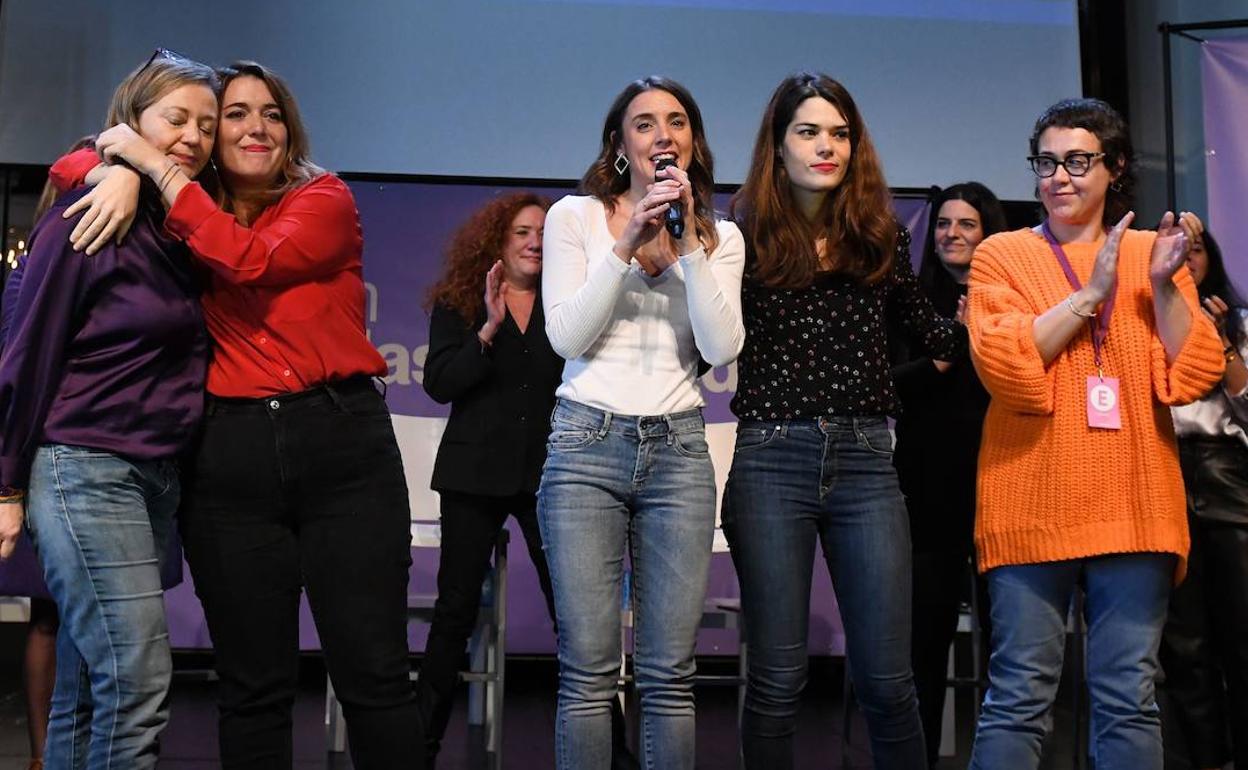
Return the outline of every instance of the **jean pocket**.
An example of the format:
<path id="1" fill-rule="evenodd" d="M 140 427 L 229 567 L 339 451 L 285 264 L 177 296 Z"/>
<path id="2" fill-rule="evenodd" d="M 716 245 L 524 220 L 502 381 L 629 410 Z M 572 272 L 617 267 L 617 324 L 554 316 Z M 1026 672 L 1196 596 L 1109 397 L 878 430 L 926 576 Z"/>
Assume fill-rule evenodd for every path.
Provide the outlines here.
<path id="1" fill-rule="evenodd" d="M 773 442 L 781 434 L 775 427 L 743 427 L 739 425 L 737 429 L 734 450 L 738 452 L 747 451 L 764 447 Z"/>
<path id="2" fill-rule="evenodd" d="M 548 452 L 563 452 L 579 450 L 587 447 L 597 439 L 597 431 L 582 428 L 559 425 L 550 434 L 548 440 Z"/>
<path id="3" fill-rule="evenodd" d="M 695 431 L 697 432 L 673 433 L 673 445 L 677 453 L 685 457 L 699 459 L 709 458 L 709 446 L 706 440 L 704 431 Z"/>
<path id="4" fill-rule="evenodd" d="M 858 443 L 863 447 L 876 454 L 891 458 L 893 454 L 893 437 L 885 425 L 861 428 L 857 431 Z"/>

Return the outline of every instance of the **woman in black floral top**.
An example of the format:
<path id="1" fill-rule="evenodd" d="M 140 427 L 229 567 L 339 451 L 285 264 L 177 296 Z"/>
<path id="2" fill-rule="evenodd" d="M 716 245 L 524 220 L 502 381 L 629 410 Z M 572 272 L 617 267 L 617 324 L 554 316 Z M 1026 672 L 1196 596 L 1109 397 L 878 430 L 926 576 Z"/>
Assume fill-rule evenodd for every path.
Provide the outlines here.
<path id="1" fill-rule="evenodd" d="M 891 461 L 892 441 L 885 418 L 898 404 L 888 356 L 888 334 L 901 333 L 937 358 L 948 359 L 966 348 L 965 330 L 938 315 L 920 287 L 909 262 L 909 235 L 893 218 L 888 188 L 863 120 L 847 90 L 826 75 L 800 73 L 783 81 L 774 93 L 762 121 L 748 178 L 732 204 L 747 243 L 746 280 L 741 290 L 747 342 L 738 362 L 738 390 L 732 406 L 739 421 L 735 453 L 725 496 L 723 522 L 739 577 L 751 651 L 742 738 L 746 767 L 784 770 L 793 766 L 793 731 L 807 669 L 807 639 L 814 544 L 820 538 L 838 598 L 856 695 L 866 717 L 876 769 L 925 769 L 924 742 L 910 666 L 910 550 L 907 515 Z"/>

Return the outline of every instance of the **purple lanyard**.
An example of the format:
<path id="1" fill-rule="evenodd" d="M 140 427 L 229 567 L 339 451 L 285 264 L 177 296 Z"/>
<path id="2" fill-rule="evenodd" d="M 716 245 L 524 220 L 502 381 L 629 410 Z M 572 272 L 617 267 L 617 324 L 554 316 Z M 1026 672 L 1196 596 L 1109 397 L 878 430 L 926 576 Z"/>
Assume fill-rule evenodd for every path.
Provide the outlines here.
<path id="1" fill-rule="evenodd" d="M 1089 319 L 1094 352 L 1094 362 L 1098 370 L 1098 374 L 1102 374 L 1102 349 L 1108 334 L 1110 320 L 1114 307 L 1118 283 L 1116 277 L 1109 296 L 1103 304 L 1101 311 L 1096 318 Z M 1042 225 L 1042 232 L 1070 284 L 1076 292 L 1083 287 L 1074 271 L 1063 249 L 1054 236 L 1046 220 Z"/>

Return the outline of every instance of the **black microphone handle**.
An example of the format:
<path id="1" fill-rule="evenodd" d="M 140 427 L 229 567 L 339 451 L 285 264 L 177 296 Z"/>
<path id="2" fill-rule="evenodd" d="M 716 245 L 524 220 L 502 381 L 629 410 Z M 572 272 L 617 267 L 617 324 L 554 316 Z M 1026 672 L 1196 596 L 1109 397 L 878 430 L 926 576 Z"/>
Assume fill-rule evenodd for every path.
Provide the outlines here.
<path id="1" fill-rule="evenodd" d="M 678 200 L 671 203 L 664 215 L 664 221 L 665 227 L 671 236 L 678 240 L 683 237 L 684 229 L 684 219 L 683 204 Z M 661 180 L 657 173 L 665 168 L 676 164 L 670 159 L 665 158 L 658 161 L 656 165 L 656 182 Z"/>
<path id="2" fill-rule="evenodd" d="M 683 203 L 676 201 L 671 203 L 669 208 L 665 213 L 665 226 L 670 235 L 677 240 L 683 238 L 684 228 Z"/>

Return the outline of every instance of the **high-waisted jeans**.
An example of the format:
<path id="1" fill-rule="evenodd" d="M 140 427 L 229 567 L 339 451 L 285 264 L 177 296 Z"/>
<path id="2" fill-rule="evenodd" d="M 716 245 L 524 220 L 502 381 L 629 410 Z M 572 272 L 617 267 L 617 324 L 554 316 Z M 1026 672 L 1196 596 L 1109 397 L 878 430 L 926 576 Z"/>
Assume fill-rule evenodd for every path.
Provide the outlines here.
<path id="1" fill-rule="evenodd" d="M 262 399 L 209 399 L 200 445 L 180 521 L 186 554 L 214 644 L 219 683 L 219 741 L 222 766 L 228 769 L 280 770 L 292 766 L 292 710 L 298 682 L 300 592 L 306 589 L 332 684 L 343 708 L 353 765 L 360 770 L 424 767 L 423 731 L 409 673 L 407 638 L 407 591 L 411 559 L 409 502 L 401 459 L 386 405 L 369 378 L 358 378 L 297 393 Z"/>
<path id="2" fill-rule="evenodd" d="M 911 551 L 907 513 L 891 460 L 892 440 L 883 417 L 835 417 L 780 421 L 744 421 L 738 425 L 735 452 L 725 494 L 723 523 L 739 578 L 750 652 L 742 736 L 743 753 L 747 769 L 785 770 L 794 766 L 793 738 L 808 667 L 807 637 L 815 541 L 821 540 L 842 616 L 854 690 L 867 722 L 875 767 L 884 770 L 923 770 L 926 766 L 924 742 L 910 662 L 911 618 Z"/>

